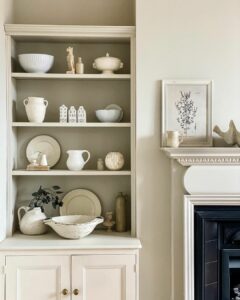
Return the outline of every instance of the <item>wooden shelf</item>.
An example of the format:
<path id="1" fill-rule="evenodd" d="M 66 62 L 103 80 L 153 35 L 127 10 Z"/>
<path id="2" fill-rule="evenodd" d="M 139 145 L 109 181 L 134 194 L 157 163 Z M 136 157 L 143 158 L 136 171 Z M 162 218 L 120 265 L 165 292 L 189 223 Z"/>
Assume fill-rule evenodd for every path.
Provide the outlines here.
<path id="1" fill-rule="evenodd" d="M 37 171 L 17 170 L 13 170 L 12 172 L 12 176 L 129 176 L 131 175 L 131 171 L 127 170 L 117 171 L 112 171 L 106 170 L 102 171 L 92 170 L 72 171 L 66 170 L 59 170 L 41 171 Z"/>
<path id="2" fill-rule="evenodd" d="M 130 80 L 132 75 L 128 74 L 78 74 L 74 74 L 54 73 L 12 73 L 12 78 L 19 79 L 62 79 L 67 80 L 65 79 L 74 80 Z"/>
<path id="3" fill-rule="evenodd" d="M 95 122 L 81 123 L 70 123 L 50 122 L 37 123 L 25 122 L 13 122 L 12 125 L 12 127 L 51 127 L 70 128 L 106 128 L 110 127 L 117 128 L 129 128 L 131 127 L 131 123 L 100 123 Z"/>

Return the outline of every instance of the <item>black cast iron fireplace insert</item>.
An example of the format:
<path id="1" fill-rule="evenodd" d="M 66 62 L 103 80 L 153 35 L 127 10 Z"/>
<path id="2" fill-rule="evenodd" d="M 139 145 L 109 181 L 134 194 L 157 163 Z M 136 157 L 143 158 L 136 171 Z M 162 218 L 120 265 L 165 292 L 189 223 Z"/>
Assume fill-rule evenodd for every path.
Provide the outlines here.
<path id="1" fill-rule="evenodd" d="M 195 206 L 195 239 L 194 243 L 195 257 L 195 300 L 240 300 L 240 207 L 236 206 Z"/>

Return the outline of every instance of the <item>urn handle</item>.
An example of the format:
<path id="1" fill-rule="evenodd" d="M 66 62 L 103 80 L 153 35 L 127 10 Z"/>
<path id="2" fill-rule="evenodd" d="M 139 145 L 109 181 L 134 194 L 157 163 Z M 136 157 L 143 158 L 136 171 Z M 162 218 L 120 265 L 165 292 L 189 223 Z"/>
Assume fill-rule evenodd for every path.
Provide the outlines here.
<path id="1" fill-rule="evenodd" d="M 27 106 L 29 102 L 29 100 L 30 99 L 26 98 L 23 100 L 24 106 Z"/>
<path id="2" fill-rule="evenodd" d="M 46 107 L 48 106 L 48 102 L 45 98 L 44 100 L 44 103 Z"/>
<path id="3" fill-rule="evenodd" d="M 19 208 L 18 211 L 18 216 L 19 224 L 21 220 L 24 215 L 29 209 L 29 207 L 23 206 Z M 23 210 L 24 212 L 24 213 L 22 216 L 21 213 Z"/>
<path id="4" fill-rule="evenodd" d="M 96 69 L 96 63 L 94 61 L 93 66 L 93 68 Z"/>

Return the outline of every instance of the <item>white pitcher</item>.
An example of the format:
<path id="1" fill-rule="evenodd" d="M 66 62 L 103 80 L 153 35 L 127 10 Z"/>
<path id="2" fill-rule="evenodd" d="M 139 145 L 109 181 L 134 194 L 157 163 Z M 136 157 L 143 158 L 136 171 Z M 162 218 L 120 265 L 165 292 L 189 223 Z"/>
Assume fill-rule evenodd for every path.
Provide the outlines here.
<path id="1" fill-rule="evenodd" d="M 47 105 L 48 107 L 48 101 L 41 97 L 27 97 L 27 98 L 23 100 L 23 101 L 27 115 L 29 122 L 40 123 L 41 123 L 44 121 Z"/>
<path id="2" fill-rule="evenodd" d="M 67 162 L 67 166 L 69 170 L 73 171 L 77 171 L 82 170 L 85 164 L 89 161 L 90 157 L 90 152 L 86 150 L 68 150 L 67 153 L 69 156 Z M 85 160 L 84 161 L 83 154 L 83 153 L 87 153 L 88 155 L 87 159 Z"/>
<path id="3" fill-rule="evenodd" d="M 22 233 L 28 235 L 38 235 L 46 233 L 47 229 L 47 226 L 42 222 L 47 218 L 46 216 L 41 210 L 41 208 L 37 207 L 33 209 L 29 207 L 23 206 L 18 209 L 18 214 L 19 226 Z M 22 211 L 24 211 L 24 213 L 22 216 Z"/>

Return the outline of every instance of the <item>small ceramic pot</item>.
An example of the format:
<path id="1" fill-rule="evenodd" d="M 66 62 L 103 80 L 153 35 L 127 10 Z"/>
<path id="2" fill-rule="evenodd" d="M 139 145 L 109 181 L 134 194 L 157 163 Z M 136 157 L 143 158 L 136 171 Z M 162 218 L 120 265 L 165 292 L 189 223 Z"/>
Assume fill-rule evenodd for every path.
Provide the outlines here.
<path id="1" fill-rule="evenodd" d="M 177 131 L 167 131 L 167 147 L 178 148 L 179 146 L 183 141 L 183 136 Z"/>
<path id="2" fill-rule="evenodd" d="M 33 209 L 23 206 L 18 209 L 18 214 L 19 226 L 22 233 L 28 235 L 38 235 L 46 233 L 47 229 L 47 226 L 42 221 L 46 219 L 46 215 L 41 211 L 41 208 L 37 207 Z M 22 212 L 23 210 L 24 214 L 22 216 Z"/>
<path id="3" fill-rule="evenodd" d="M 48 107 L 48 101 L 43 98 L 39 97 L 29 97 L 23 100 L 23 101 L 27 115 L 29 122 L 40 123 L 41 123 L 44 121 L 47 105 Z"/>
<path id="4" fill-rule="evenodd" d="M 105 163 L 106 167 L 110 170 L 119 170 L 123 168 L 124 164 L 125 163 L 123 154 L 119 152 L 109 152 L 106 157 L 105 159 Z"/>

